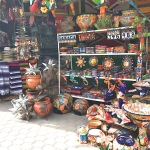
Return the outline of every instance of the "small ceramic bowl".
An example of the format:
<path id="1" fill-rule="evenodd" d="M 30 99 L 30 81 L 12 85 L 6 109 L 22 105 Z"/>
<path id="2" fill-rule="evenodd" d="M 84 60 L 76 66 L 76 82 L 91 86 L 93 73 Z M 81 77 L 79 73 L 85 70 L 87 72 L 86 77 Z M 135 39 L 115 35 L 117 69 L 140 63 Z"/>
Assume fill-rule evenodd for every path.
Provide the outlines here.
<path id="1" fill-rule="evenodd" d="M 88 122 L 88 126 L 91 130 L 91 128 L 96 128 L 94 129 L 99 128 L 100 128 L 100 127 L 102 123 L 101 121 L 97 120 L 89 120 Z"/>

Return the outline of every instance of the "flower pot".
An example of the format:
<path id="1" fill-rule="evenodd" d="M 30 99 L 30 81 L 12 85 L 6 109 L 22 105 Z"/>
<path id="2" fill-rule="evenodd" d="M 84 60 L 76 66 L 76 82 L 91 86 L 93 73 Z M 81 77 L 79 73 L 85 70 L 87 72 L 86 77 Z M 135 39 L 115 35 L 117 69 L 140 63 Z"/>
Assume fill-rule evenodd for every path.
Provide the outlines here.
<path id="1" fill-rule="evenodd" d="M 95 14 L 82 14 L 78 16 L 77 15 L 76 22 L 82 31 L 85 31 L 89 29 L 90 27 L 90 29 L 94 26 L 94 22 L 95 24 L 97 20 L 97 15 Z"/>
<path id="2" fill-rule="evenodd" d="M 75 31 L 76 24 L 75 19 L 75 17 L 73 16 L 65 16 L 61 21 L 60 25 L 61 27 L 62 32 L 68 33 L 66 32 L 71 32 Z"/>
<path id="3" fill-rule="evenodd" d="M 34 107 L 33 105 L 34 110 L 37 114 L 38 115 L 42 117 L 47 116 L 50 112 L 52 109 L 52 105 L 50 101 L 50 98 L 49 97 L 45 97 L 43 101 L 41 101 L 35 102 Z"/>
<path id="4" fill-rule="evenodd" d="M 26 81 L 27 86 L 32 89 L 35 89 L 41 82 L 41 75 L 28 75 Z"/>
<path id="5" fill-rule="evenodd" d="M 39 90 L 26 90 L 26 94 L 28 97 L 28 101 L 32 101 L 32 99 L 36 98 L 40 92 Z"/>
<path id="6" fill-rule="evenodd" d="M 138 15 L 138 14 L 137 10 L 126 10 L 122 12 L 122 16 L 121 17 L 120 22 L 122 26 L 132 26 L 132 23 L 136 22 L 135 21 L 135 17 L 139 16 Z"/>

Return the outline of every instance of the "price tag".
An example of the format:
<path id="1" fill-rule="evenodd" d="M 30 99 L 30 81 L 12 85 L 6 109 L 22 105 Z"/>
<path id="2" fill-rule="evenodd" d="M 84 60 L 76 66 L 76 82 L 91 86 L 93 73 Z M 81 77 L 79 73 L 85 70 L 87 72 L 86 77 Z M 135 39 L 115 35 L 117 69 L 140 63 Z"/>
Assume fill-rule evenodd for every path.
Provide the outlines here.
<path id="1" fill-rule="evenodd" d="M 108 31 L 107 34 L 107 39 L 109 40 L 120 39 L 120 31 L 119 30 L 116 30 L 112 31 Z"/>
<path id="2" fill-rule="evenodd" d="M 134 39 L 135 33 L 135 31 L 133 30 L 129 30 L 127 31 L 122 31 L 121 36 L 122 40 L 125 40 Z"/>

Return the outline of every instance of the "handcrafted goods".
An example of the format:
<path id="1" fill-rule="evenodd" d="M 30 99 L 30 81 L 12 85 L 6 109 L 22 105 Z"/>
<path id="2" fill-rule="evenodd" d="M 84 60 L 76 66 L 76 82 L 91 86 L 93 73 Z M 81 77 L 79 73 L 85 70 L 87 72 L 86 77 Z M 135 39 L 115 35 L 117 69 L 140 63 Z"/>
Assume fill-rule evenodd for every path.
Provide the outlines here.
<path id="1" fill-rule="evenodd" d="M 120 20 L 121 25 L 124 26 L 132 26 L 132 22 L 133 23 L 136 21 L 134 20 L 137 15 L 138 17 L 138 13 L 137 10 L 125 10 L 123 11 L 122 12 L 122 16 Z"/>
<path id="2" fill-rule="evenodd" d="M 114 60 L 111 58 L 105 58 L 102 63 L 104 70 L 108 71 L 112 69 L 114 65 Z"/>
<path id="3" fill-rule="evenodd" d="M 98 58 L 95 56 L 91 56 L 89 60 L 89 65 L 92 66 L 92 67 L 97 65 L 98 63 Z"/>
<path id="4" fill-rule="evenodd" d="M 80 34 L 78 35 L 79 41 L 81 41 L 94 40 L 95 38 L 95 33 L 88 33 L 84 34 Z"/>
<path id="5" fill-rule="evenodd" d="M 90 120 L 89 119 L 88 124 L 89 129 L 95 128 L 99 128 L 101 126 L 102 122 L 98 120 Z"/>
<path id="6" fill-rule="evenodd" d="M 97 19 L 97 15 L 95 14 L 84 14 L 77 16 L 76 21 L 76 22 L 82 31 L 85 31 L 92 28 L 94 24 L 95 22 L 96 24 Z"/>
<path id="7" fill-rule="evenodd" d="M 143 146 L 147 146 L 148 144 L 148 138 L 146 133 L 147 127 L 148 123 L 149 125 L 150 119 L 150 114 L 149 110 L 150 106 L 148 104 L 140 103 L 136 102 L 135 104 L 133 103 L 129 104 L 125 104 L 124 103 L 123 108 L 128 114 L 135 124 L 137 124 L 137 125 L 139 129 L 139 134 L 138 138 L 139 136 L 140 145 Z"/>
<path id="8" fill-rule="evenodd" d="M 35 90 L 28 90 L 30 89 L 26 90 L 26 93 L 28 97 L 28 100 L 29 102 L 33 100 L 32 99 L 36 98 L 40 92 L 41 91 Z"/>
<path id="9" fill-rule="evenodd" d="M 85 57 L 84 59 L 81 55 L 80 57 L 77 57 L 77 62 L 76 60 L 77 67 L 83 68 L 81 67 L 85 66 L 86 60 L 85 62 Z"/>
<path id="10" fill-rule="evenodd" d="M 118 136 L 116 137 L 118 138 L 114 139 L 113 144 L 113 150 L 119 150 L 117 149 L 124 150 L 130 150 L 128 149 L 137 150 L 138 148 L 138 146 L 135 140 L 129 135 L 125 134 L 122 134 Z"/>
<path id="11" fill-rule="evenodd" d="M 82 144 L 84 144 L 88 143 L 88 138 L 87 137 L 88 131 L 88 127 L 84 126 L 86 125 L 81 125 L 83 126 L 78 127 L 77 132 L 77 134 L 79 138 L 79 142 Z"/>
<path id="12" fill-rule="evenodd" d="M 53 102 L 53 111 L 56 113 L 60 114 L 64 114 L 70 112 L 72 110 L 73 102 L 72 103 L 73 100 L 71 96 L 69 94 L 65 93 L 63 95 L 61 94 L 56 97 Z"/>
<path id="13" fill-rule="evenodd" d="M 66 33 L 68 32 L 72 32 L 76 29 L 75 28 L 76 25 L 74 16 L 65 16 L 61 21 L 60 25 L 61 27 L 62 32 Z"/>
<path id="14" fill-rule="evenodd" d="M 131 53 L 137 53 L 138 55 L 139 51 L 139 44 L 132 44 L 130 42 L 128 46 L 129 50 L 128 52 Z"/>
<path id="15" fill-rule="evenodd" d="M 45 97 L 43 100 L 36 102 L 35 103 L 33 107 L 35 112 L 40 116 L 43 117 L 48 115 L 52 109 L 52 105 L 50 101 L 50 98 L 49 97 Z"/>
<path id="16" fill-rule="evenodd" d="M 89 107 L 88 101 L 84 99 L 76 99 L 73 105 L 73 110 L 76 115 L 81 115 L 79 116 L 83 115 L 86 115 L 87 110 Z"/>
<path id="17" fill-rule="evenodd" d="M 131 57 L 130 56 L 126 56 L 124 57 L 122 63 L 123 61 L 123 65 L 122 66 L 125 71 L 130 72 L 131 71 L 133 66 L 131 65 L 133 65 L 133 61 Z"/>

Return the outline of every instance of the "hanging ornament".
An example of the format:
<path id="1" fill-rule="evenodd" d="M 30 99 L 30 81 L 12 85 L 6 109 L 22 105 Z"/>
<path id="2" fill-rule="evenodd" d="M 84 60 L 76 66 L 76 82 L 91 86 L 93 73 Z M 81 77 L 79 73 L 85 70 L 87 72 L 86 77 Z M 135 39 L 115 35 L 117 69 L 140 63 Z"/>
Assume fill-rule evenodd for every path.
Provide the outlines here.
<path id="1" fill-rule="evenodd" d="M 114 65 L 114 60 L 111 58 L 105 58 L 103 61 L 102 65 L 103 65 L 104 70 L 108 71 L 112 69 Z"/>
<path id="2" fill-rule="evenodd" d="M 42 13 L 47 13 L 48 11 L 47 7 L 41 7 L 41 9 L 40 9 Z"/>
<path id="3" fill-rule="evenodd" d="M 85 66 L 86 60 L 85 62 L 85 57 L 84 59 L 81 55 L 80 57 L 78 57 L 76 62 L 77 66 L 78 67 L 83 68 L 81 67 Z"/>
<path id="4" fill-rule="evenodd" d="M 89 65 L 92 66 L 96 66 L 98 64 L 98 60 L 97 57 L 93 56 L 91 57 L 90 57 L 89 61 Z"/>
<path id="5" fill-rule="evenodd" d="M 133 66 L 131 65 L 133 65 L 133 61 L 131 57 L 130 56 L 126 56 L 124 57 L 122 63 L 123 61 L 123 68 L 124 70 L 129 72 L 130 71 L 131 71 Z"/>
<path id="6" fill-rule="evenodd" d="M 74 3 L 71 3 L 70 6 L 71 10 L 73 15 L 75 15 L 75 12 Z"/>

